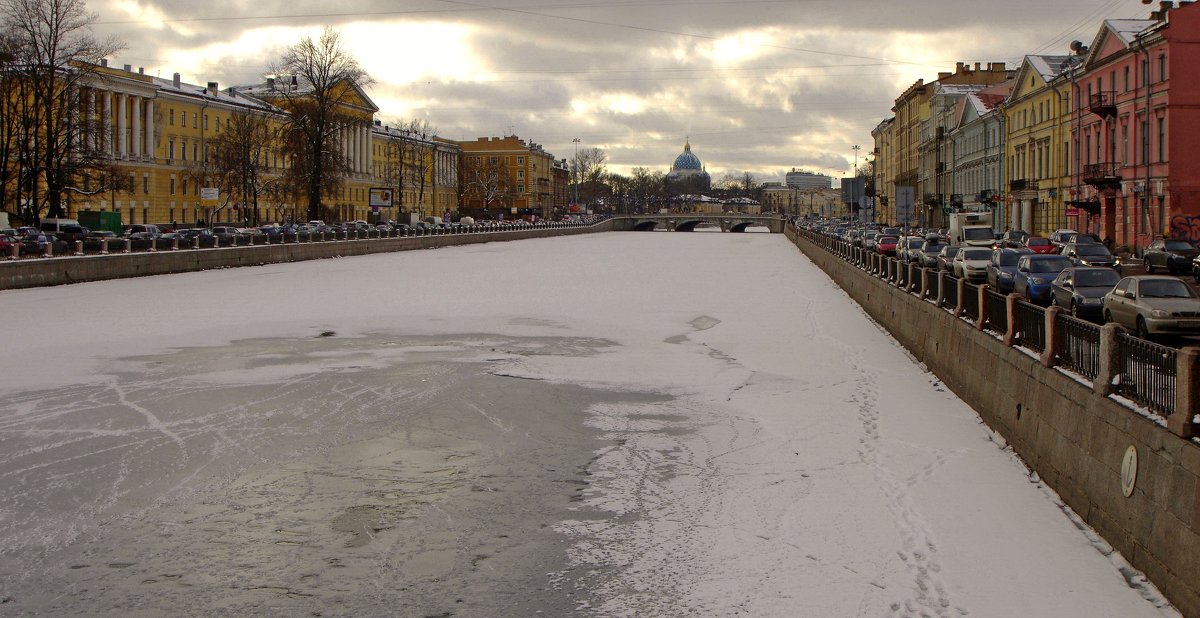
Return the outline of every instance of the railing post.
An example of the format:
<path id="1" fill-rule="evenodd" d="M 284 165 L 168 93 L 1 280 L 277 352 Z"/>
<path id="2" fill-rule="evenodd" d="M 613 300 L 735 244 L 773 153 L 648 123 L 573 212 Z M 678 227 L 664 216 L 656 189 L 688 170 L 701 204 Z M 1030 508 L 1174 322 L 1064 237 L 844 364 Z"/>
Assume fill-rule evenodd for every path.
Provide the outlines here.
<path id="1" fill-rule="evenodd" d="M 193 249 L 199 250 L 201 246 L 201 239 L 199 234 L 193 237 Z"/>
<path id="2" fill-rule="evenodd" d="M 1113 381 L 1117 374 L 1119 363 L 1118 355 L 1117 336 L 1120 328 L 1115 324 L 1109 323 L 1101 327 L 1100 332 L 1099 360 L 1097 374 L 1093 382 L 1093 392 L 1102 396 L 1108 396 L 1114 392 Z"/>
<path id="3" fill-rule="evenodd" d="M 1187 346 L 1180 349 L 1177 354 L 1176 399 L 1174 412 L 1167 419 L 1168 429 L 1182 438 L 1189 439 L 1200 436 L 1200 426 L 1193 420 L 1200 409 L 1200 347 Z"/>
<path id="4" fill-rule="evenodd" d="M 1005 298 L 1006 304 L 1007 324 L 1007 328 L 1003 338 L 1003 344 L 1010 347 L 1015 346 L 1017 329 L 1017 303 L 1021 296 L 1015 293 L 1010 293 Z"/>
<path id="5" fill-rule="evenodd" d="M 957 301 L 954 313 L 955 317 L 960 317 L 964 314 L 965 310 L 964 298 L 965 294 L 965 278 L 958 278 L 956 281 L 956 286 L 957 292 L 956 297 Z"/>
<path id="6" fill-rule="evenodd" d="M 131 252 L 131 240 L 127 238 L 123 240 L 123 247 L 122 252 L 127 254 Z"/>
<path id="7" fill-rule="evenodd" d="M 157 239 L 153 237 L 150 237 L 149 240 L 150 241 L 148 249 L 149 252 L 157 252 Z"/>
<path id="8" fill-rule="evenodd" d="M 938 296 L 936 301 L 936 305 L 938 308 L 942 308 L 945 300 L 946 274 L 944 271 L 939 268 L 937 275 L 938 279 Z"/>
<path id="9" fill-rule="evenodd" d="M 99 253 L 102 255 L 108 255 L 108 246 L 109 242 L 107 238 L 102 237 L 98 240 L 100 240 L 100 248 Z"/>
<path id="10" fill-rule="evenodd" d="M 1057 317 L 1062 311 L 1061 307 L 1056 305 L 1052 305 L 1044 311 L 1044 347 L 1040 359 L 1042 366 L 1049 368 L 1055 366 L 1057 360 L 1056 351 L 1058 346 L 1057 341 L 1060 336 Z"/>
<path id="11" fill-rule="evenodd" d="M 916 280 L 916 276 L 921 272 L 919 267 L 915 264 L 909 262 L 907 269 L 906 291 L 911 292 L 918 290 L 920 286 Z"/>
<path id="12" fill-rule="evenodd" d="M 47 242 L 44 247 L 42 257 L 49 258 L 53 256 L 53 242 Z"/>
<path id="13" fill-rule="evenodd" d="M 76 240 L 74 243 L 74 255 L 78 256 L 83 254 L 83 240 Z"/>
<path id="14" fill-rule="evenodd" d="M 176 236 L 172 238 L 172 246 L 170 250 L 175 251 L 179 249 L 179 240 L 178 236 Z"/>
<path id="15" fill-rule="evenodd" d="M 977 330 L 983 331 L 988 320 L 987 301 L 987 291 L 988 287 L 985 282 L 977 287 L 977 310 L 978 316 L 975 323 Z"/>

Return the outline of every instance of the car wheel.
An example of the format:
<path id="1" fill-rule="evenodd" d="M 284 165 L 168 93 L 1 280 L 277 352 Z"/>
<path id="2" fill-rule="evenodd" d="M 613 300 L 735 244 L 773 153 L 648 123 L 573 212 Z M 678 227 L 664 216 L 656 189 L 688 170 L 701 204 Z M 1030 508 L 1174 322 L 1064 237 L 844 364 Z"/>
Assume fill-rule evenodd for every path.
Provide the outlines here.
<path id="1" fill-rule="evenodd" d="M 1146 326 L 1144 318 L 1140 315 L 1137 319 L 1136 328 L 1136 332 L 1138 337 L 1144 340 L 1150 341 L 1151 336 Z"/>
<path id="2" fill-rule="evenodd" d="M 1200 269 L 1195 269 L 1194 268 L 1193 273 L 1194 278 L 1197 283 L 1200 283 Z"/>
<path id="3" fill-rule="evenodd" d="M 1145 263 L 1146 270 L 1148 274 L 1154 274 L 1155 268 L 1153 264 L 1148 258 Z"/>
<path id="4" fill-rule="evenodd" d="M 1072 300 L 1069 307 L 1070 313 L 1075 318 L 1079 319 L 1081 318 L 1078 305 L 1074 300 Z"/>

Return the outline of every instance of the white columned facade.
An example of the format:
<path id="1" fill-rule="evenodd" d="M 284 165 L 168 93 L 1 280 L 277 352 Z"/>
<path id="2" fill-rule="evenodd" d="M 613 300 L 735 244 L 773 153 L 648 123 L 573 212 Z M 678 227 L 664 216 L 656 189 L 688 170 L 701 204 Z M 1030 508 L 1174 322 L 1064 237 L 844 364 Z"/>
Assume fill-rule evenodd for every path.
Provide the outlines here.
<path id="1" fill-rule="evenodd" d="M 154 116 L 154 99 L 146 99 L 145 106 L 146 119 L 145 122 L 145 147 L 144 152 L 149 158 L 153 160 L 155 153 L 154 129 L 155 125 Z"/>
<path id="2" fill-rule="evenodd" d="M 128 152 L 127 112 L 127 95 L 122 94 L 118 94 L 118 145 L 117 143 L 118 150 L 117 155 L 124 158 Z"/>
<path id="3" fill-rule="evenodd" d="M 95 151 L 99 150 L 99 139 L 101 127 L 99 120 L 100 118 L 100 111 L 98 107 L 98 100 L 96 94 L 96 90 L 94 87 L 89 89 L 89 94 L 87 108 L 87 114 L 89 123 L 87 140 L 90 150 Z"/>
<path id="4" fill-rule="evenodd" d="M 113 93 L 110 91 L 103 91 L 103 126 L 101 134 L 104 141 L 102 146 L 104 150 L 108 152 L 109 156 L 115 156 L 114 146 L 115 142 L 113 138 L 112 103 Z"/>
<path id="5" fill-rule="evenodd" d="M 138 96 L 131 96 L 132 110 L 132 145 L 131 154 L 135 159 L 140 157 L 142 153 L 141 145 L 143 136 L 142 133 L 142 98 Z"/>
<path id="6" fill-rule="evenodd" d="M 370 125 L 367 126 L 366 133 L 366 151 L 365 163 L 366 173 L 370 176 L 374 176 L 373 165 L 373 133 Z"/>

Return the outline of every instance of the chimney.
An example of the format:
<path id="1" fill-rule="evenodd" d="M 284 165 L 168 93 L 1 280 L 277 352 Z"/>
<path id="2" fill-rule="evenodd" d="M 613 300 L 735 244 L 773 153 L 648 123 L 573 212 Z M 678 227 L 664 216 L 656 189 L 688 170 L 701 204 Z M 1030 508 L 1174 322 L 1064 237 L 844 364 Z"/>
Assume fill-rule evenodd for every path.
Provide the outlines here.
<path id="1" fill-rule="evenodd" d="M 269 89 L 273 91 L 275 88 L 275 78 L 273 77 L 268 77 L 267 80 L 267 85 Z"/>
<path id="2" fill-rule="evenodd" d="M 382 125 L 381 120 L 377 119 L 375 119 L 374 122 L 374 126 L 378 127 Z"/>
<path id="3" fill-rule="evenodd" d="M 108 59 L 106 58 L 102 58 L 101 61 L 101 67 L 108 67 Z"/>
<path id="4" fill-rule="evenodd" d="M 938 79 L 939 81 L 947 78 L 954 74 L 947 72 L 939 72 L 938 75 Z"/>
<path id="5" fill-rule="evenodd" d="M 291 86 L 294 87 L 298 86 L 298 80 L 296 75 L 292 75 L 291 78 Z"/>
<path id="6" fill-rule="evenodd" d="M 207 83 L 207 89 L 208 93 L 212 96 L 217 96 L 219 91 L 218 82 L 211 81 Z"/>
<path id="7" fill-rule="evenodd" d="M 125 72 L 132 72 L 132 65 L 130 64 L 125 64 L 124 63 L 123 68 Z"/>
<path id="8" fill-rule="evenodd" d="M 974 64 L 974 70 L 976 71 L 980 71 L 981 69 L 981 63 L 977 62 L 975 63 Z"/>
<path id="9" fill-rule="evenodd" d="M 173 74 L 173 85 L 175 88 L 179 88 L 181 84 L 180 73 L 177 72 Z"/>
<path id="10" fill-rule="evenodd" d="M 965 63 L 961 62 L 957 62 L 956 65 L 955 73 L 963 73 L 967 66 Z"/>
<path id="11" fill-rule="evenodd" d="M 138 70 L 138 74 L 140 75 L 144 75 L 144 67 L 139 67 Z"/>

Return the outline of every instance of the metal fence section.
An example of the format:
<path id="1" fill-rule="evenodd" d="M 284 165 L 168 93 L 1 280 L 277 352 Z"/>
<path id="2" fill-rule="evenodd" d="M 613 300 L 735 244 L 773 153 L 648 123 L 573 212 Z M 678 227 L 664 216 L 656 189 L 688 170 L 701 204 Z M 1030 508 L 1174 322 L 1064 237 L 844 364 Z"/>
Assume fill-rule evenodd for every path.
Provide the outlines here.
<path id="1" fill-rule="evenodd" d="M 1044 352 L 1046 339 L 1045 326 L 1045 311 L 1040 307 L 1022 300 L 1017 300 L 1014 315 L 1016 330 L 1016 339 L 1021 346 L 1039 353 Z"/>
<path id="2" fill-rule="evenodd" d="M 957 308 L 958 300 L 958 290 L 957 283 L 958 279 L 947 274 L 944 278 L 944 282 L 945 288 L 943 298 L 943 306 L 950 308 Z"/>
<path id="3" fill-rule="evenodd" d="M 964 287 L 962 303 L 964 308 L 964 315 L 976 321 L 981 315 L 981 308 L 979 305 L 979 287 L 973 284 L 967 283 Z"/>
<path id="4" fill-rule="evenodd" d="M 1056 319 L 1056 347 L 1055 352 L 1058 364 L 1064 368 L 1071 370 L 1090 380 L 1094 380 L 1098 374 L 1100 359 L 1100 326 L 1060 313 Z"/>
<path id="5" fill-rule="evenodd" d="M 1008 329 L 1007 297 L 991 289 L 985 291 L 985 303 L 984 312 L 986 316 L 989 329 L 1001 333 L 1006 333 Z"/>
<path id="6" fill-rule="evenodd" d="M 1124 333 L 1117 333 L 1117 392 L 1122 395 L 1164 416 L 1169 415 L 1174 411 L 1176 396 L 1177 351 L 1169 347 L 1149 342 Z"/>
<path id="7" fill-rule="evenodd" d="M 922 269 L 923 276 L 925 282 L 926 298 L 931 298 L 936 300 L 939 296 L 939 282 L 938 271 L 931 269 Z"/>

